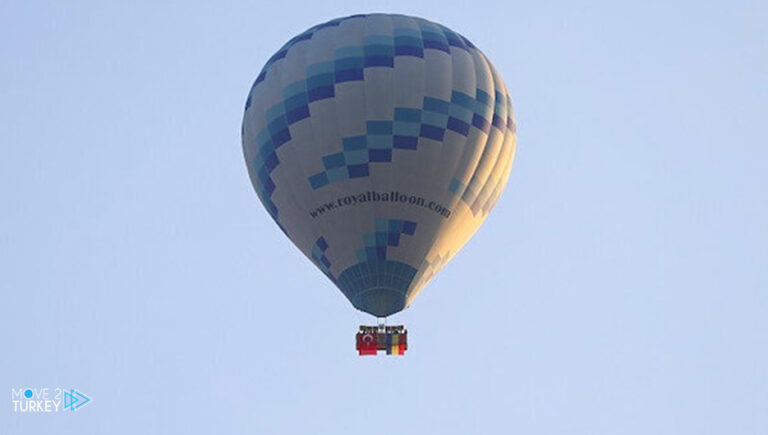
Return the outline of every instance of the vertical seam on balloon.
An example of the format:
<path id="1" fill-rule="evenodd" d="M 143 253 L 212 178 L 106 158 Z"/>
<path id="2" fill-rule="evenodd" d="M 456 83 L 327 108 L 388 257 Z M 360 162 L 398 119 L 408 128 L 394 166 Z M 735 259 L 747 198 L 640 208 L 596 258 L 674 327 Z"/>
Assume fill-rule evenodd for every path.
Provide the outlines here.
<path id="1" fill-rule="evenodd" d="M 369 118 L 368 109 L 368 84 L 366 78 L 366 69 L 363 65 L 362 95 L 363 97 L 363 119 L 366 141 L 368 138 L 368 122 Z M 363 58 L 365 58 L 365 43 L 368 27 L 368 18 L 363 23 L 361 32 L 362 36 Z M 369 221 L 373 221 L 376 217 L 375 206 L 367 208 L 362 212 Z M 366 177 L 361 177 L 366 179 L 364 182 L 367 186 L 369 190 L 373 189 L 370 163 L 368 163 L 368 171 L 369 175 Z M 362 228 L 358 227 L 358 234 L 363 234 Z M 358 219 L 358 224 L 361 223 L 362 219 Z"/>
<path id="2" fill-rule="evenodd" d="M 492 158 L 488 154 L 489 150 L 489 146 L 496 133 L 494 129 L 490 128 L 487 133 L 483 151 L 467 183 L 465 190 L 461 195 L 461 199 L 466 203 L 474 217 L 480 214 L 478 210 L 477 214 L 473 206 L 478 200 L 481 192 L 492 172 L 493 166 L 489 171 L 488 176 L 479 186 L 473 186 L 473 182 L 476 178 L 478 172 L 483 165 L 487 164 L 487 159 Z M 476 56 L 473 55 L 473 61 L 477 67 L 478 63 L 487 73 L 495 92 L 496 85 L 493 71 L 489 66 L 486 58 L 478 52 Z M 499 156 L 503 149 L 503 144 L 506 132 L 499 132 L 501 135 L 499 149 L 494 163 L 498 161 Z M 474 197 L 471 201 L 467 201 L 464 197 L 467 190 L 472 190 Z M 493 117 L 493 109 L 491 113 Z"/>
<path id="3" fill-rule="evenodd" d="M 259 174 L 263 169 L 267 171 L 267 179 L 274 185 L 271 179 L 269 171 L 265 163 L 256 163 L 263 158 L 259 155 L 262 153 L 261 146 L 258 139 L 262 132 L 267 131 L 269 123 L 267 119 L 267 109 L 269 105 L 262 104 L 255 107 L 251 105 L 249 109 L 254 111 L 254 118 L 259 119 L 263 121 L 263 128 L 254 130 L 255 150 L 255 157 L 247 162 L 249 166 L 253 165 L 256 176 L 256 182 L 254 186 L 257 192 L 259 198 L 270 216 L 281 229 L 285 232 L 284 228 L 281 224 L 278 217 L 279 213 L 276 206 L 272 200 L 272 192 L 268 193 L 262 193 L 261 191 L 264 187 Z M 267 88 L 263 88 L 262 94 L 262 98 L 266 100 Z M 276 209 L 273 215 L 272 208 Z M 272 139 L 270 137 L 270 145 Z"/>
<path id="4" fill-rule="evenodd" d="M 391 15 L 387 17 L 392 36 L 393 57 L 392 80 L 393 87 L 396 83 L 397 73 L 395 59 L 396 59 L 395 36 L 395 25 L 393 17 Z M 395 159 L 394 146 L 394 115 L 395 107 L 397 107 L 397 101 L 393 95 L 392 102 L 392 106 L 393 134 L 392 139 L 393 143 L 390 152 L 391 163 L 395 164 L 394 157 Z M 381 208 L 387 211 L 386 212 L 388 217 L 394 216 L 393 203 L 387 203 Z M 394 171 L 389 171 L 388 181 L 388 185 L 393 187 L 393 180 L 395 176 Z"/>
<path id="5" fill-rule="evenodd" d="M 298 210 L 305 214 L 308 213 L 308 208 L 305 208 L 297 198 L 294 183 L 286 182 L 281 186 L 288 194 L 288 201 Z M 279 93 L 280 102 L 275 104 L 280 104 L 284 106 L 285 102 L 285 98 L 283 94 L 283 89 L 285 89 L 289 83 L 287 78 L 288 57 L 286 54 L 281 65 L 287 72 L 278 75 L 278 80 L 280 84 L 280 95 Z M 283 145 L 295 148 L 297 145 L 295 137 L 291 134 L 291 139 Z M 310 240 L 314 238 L 313 230 L 312 232 L 310 228 L 307 232 Z M 286 120 L 287 128 L 290 134 L 291 124 Z M 278 165 L 282 167 L 281 172 L 285 171 L 287 167 L 286 165 Z M 297 159 L 299 168 L 301 169 L 301 159 Z M 295 245 L 301 250 L 302 247 L 294 242 Z M 275 153 L 277 154 L 278 150 L 276 148 Z M 289 239 L 294 240 L 289 235 Z M 285 232 L 289 231 L 286 227 Z M 296 233 L 294 237 L 299 236 Z"/>
<path id="6" fill-rule="evenodd" d="M 313 260 L 312 251 L 314 245 L 321 238 L 327 242 L 326 235 L 330 233 L 326 227 L 324 220 L 311 219 L 310 228 L 307 230 L 310 236 L 308 239 L 309 246 L 305 252 L 302 247 L 295 243 L 305 254 L 311 260 Z M 297 63 L 302 70 L 302 79 L 306 84 L 307 76 L 306 70 L 308 54 L 313 45 L 317 43 L 314 39 L 308 39 L 306 48 L 302 53 L 300 59 L 297 59 Z M 299 169 L 299 175 L 296 179 L 297 186 L 304 179 L 304 175 L 309 172 L 304 159 L 296 159 L 295 163 Z M 313 120 L 310 112 L 308 119 L 310 123 L 310 127 L 311 137 L 313 142 L 317 142 L 316 134 Z M 308 203 L 306 208 L 299 206 L 296 208 L 301 211 L 305 216 L 312 207 Z M 333 282 L 333 275 L 329 266 L 327 272 L 320 268 Z M 285 80 L 281 80 L 281 86 L 283 90 L 292 83 L 285 83 Z M 295 190 L 291 188 L 292 196 L 297 204 L 300 202 L 296 200 Z M 302 145 L 292 139 L 294 148 Z M 307 110 L 310 111 L 310 103 L 307 98 Z M 307 147 L 311 144 L 303 144 Z M 328 254 L 324 253 L 327 259 Z M 327 248 L 330 249 L 330 243 Z"/>
<path id="7" fill-rule="evenodd" d="M 336 124 L 336 128 L 338 140 L 343 153 L 344 149 L 343 138 L 342 129 L 340 124 L 339 107 L 339 102 L 338 98 L 336 77 L 337 73 L 334 67 L 334 101 L 333 105 L 336 116 L 334 117 Z M 336 53 L 340 47 L 339 39 L 335 37 L 333 40 L 333 61 L 335 65 Z M 356 234 L 362 234 L 363 228 L 359 225 L 361 225 L 360 219 L 352 219 Z M 327 186 L 337 191 L 339 197 L 343 193 L 338 184 L 334 186 Z M 363 20 L 361 33 L 364 41 L 365 27 L 365 23 L 367 19 Z M 363 67 L 363 78 L 362 82 L 363 90 L 363 96 L 365 96 L 364 69 Z M 353 211 L 350 210 L 346 212 L 354 215 Z M 339 279 L 341 279 L 342 271 L 339 274 Z M 362 105 L 365 109 L 365 100 Z M 336 183 L 328 183 L 332 185 Z"/>
<path id="8" fill-rule="evenodd" d="M 460 163 L 466 160 L 469 161 L 476 151 L 468 149 L 470 144 L 468 135 L 464 144 L 464 149 L 461 157 L 455 168 L 452 172 L 453 176 L 452 180 L 458 180 L 463 184 L 459 190 L 449 203 L 448 207 L 455 210 L 457 206 L 463 202 L 463 197 L 471 181 L 471 177 L 479 163 L 488 141 L 488 133 L 483 133 L 486 135 L 484 140 L 480 138 L 477 142 L 477 146 L 482 148 L 480 151 L 479 156 L 473 167 L 467 166 L 461 175 L 467 175 L 468 177 L 466 182 L 463 180 L 464 176 L 459 177 Z M 476 64 L 475 56 L 470 54 L 474 73 L 475 73 L 475 89 L 477 89 Z M 448 190 L 449 186 L 443 186 Z"/>
<path id="9" fill-rule="evenodd" d="M 495 183 L 489 185 L 494 179 L 498 180 L 498 176 L 500 173 L 499 165 L 503 167 L 506 163 L 505 148 L 505 144 L 507 137 L 507 133 L 506 129 L 502 130 L 498 129 L 498 134 L 501 134 L 501 146 L 496 161 L 485 182 L 477 193 L 475 200 L 470 206 L 471 207 L 476 204 L 480 204 L 480 212 L 482 212 L 482 208 L 488 195 L 492 193 Z M 495 70 L 495 69 L 486 56 L 482 55 L 482 58 L 489 69 L 491 74 L 491 78 L 494 84 L 494 88 L 496 88 L 498 83 L 503 83 Z M 495 108 L 496 104 L 496 91 L 494 91 L 494 109 L 492 117 L 496 116 Z"/>
<path id="10" fill-rule="evenodd" d="M 494 75 L 494 80 L 499 83 L 505 100 L 503 106 L 505 113 L 504 141 L 502 144 L 502 152 L 506 152 L 504 164 L 499 175 L 497 182 L 492 188 L 487 199 L 481 205 L 482 213 L 487 216 L 500 196 L 509 177 L 514 158 L 516 139 L 516 133 L 508 127 L 509 121 L 512 117 L 512 108 L 508 91 L 504 82 L 490 61 L 486 60 Z"/>
<path id="11" fill-rule="evenodd" d="M 412 265 L 416 268 L 416 272 L 407 289 L 405 297 L 407 303 L 410 299 L 410 295 L 415 291 L 417 291 L 416 287 L 420 279 L 420 275 L 423 273 L 422 266 L 431 248 L 431 244 L 425 244 L 426 250 L 418 256 L 422 258 L 421 263 Z M 422 88 L 421 103 L 423 111 L 424 105 L 423 101 L 426 96 L 428 76 L 427 59 L 426 48 L 423 43 L 423 36 L 422 38 Z M 404 19 L 410 23 L 414 29 L 418 29 L 421 33 L 421 27 L 419 22 L 411 16 L 404 16 Z M 425 172 L 423 179 L 424 186 L 428 185 L 428 180 L 432 178 L 432 170 L 428 173 Z M 422 140 L 420 134 L 417 138 L 417 147 Z M 437 165 L 433 165 L 433 171 L 435 171 Z M 423 143 L 419 148 L 423 148 Z"/>
<path id="12" fill-rule="evenodd" d="M 508 141 L 509 143 L 509 147 L 507 159 L 498 182 L 494 188 L 492 193 L 483 205 L 483 212 L 487 216 L 494 207 L 504 190 L 507 182 L 511 174 L 511 171 L 516 151 L 516 134 L 512 132 L 507 132 L 505 139 L 505 146 Z"/>
<path id="13" fill-rule="evenodd" d="M 341 129 L 339 123 L 339 115 L 336 91 L 335 74 L 335 70 L 333 74 L 334 78 L 333 81 L 334 95 L 331 99 L 333 100 L 332 104 L 327 105 L 333 112 L 332 117 L 334 121 L 336 134 L 334 136 L 340 140 L 341 135 L 340 134 Z M 332 57 L 330 61 L 332 63 L 334 62 L 336 49 L 338 48 L 336 33 L 338 33 L 341 26 L 340 25 L 333 29 L 328 29 L 335 34 L 329 38 L 330 51 Z M 330 219 L 328 222 L 328 227 L 324 229 L 324 234 L 329 234 L 336 233 L 337 224 L 338 220 Z M 313 136 L 317 139 L 317 134 L 315 126 L 315 120 L 311 115 L 310 117 L 313 127 Z M 319 140 L 316 140 L 316 146 L 318 151 L 322 151 L 322 145 Z M 308 66 L 309 66 L 309 62 L 305 62 L 305 73 Z M 339 268 L 337 277 L 342 272 Z M 312 172 L 308 171 L 303 174 L 305 175 Z M 327 221 L 323 219 L 317 219 L 320 221 Z M 307 58 L 309 54 L 309 51 L 307 51 Z"/>
<path id="14" fill-rule="evenodd" d="M 419 292 L 423 285 L 421 278 L 427 270 L 424 265 L 435 246 L 435 242 L 439 239 L 440 234 L 452 223 L 452 218 L 438 223 L 428 243 L 424 245 L 428 247 L 421 256 L 423 259 L 421 264 L 417 265 L 417 272 L 408 289 L 406 295 L 406 301 L 411 300 L 411 295 Z M 450 77 L 448 84 L 451 96 L 453 93 L 454 87 L 454 75 L 455 73 L 453 61 L 453 55 L 450 51 L 450 45 L 447 53 L 450 58 L 450 67 L 448 70 Z M 427 180 L 436 179 L 435 174 L 440 172 L 441 166 L 438 162 L 433 162 L 431 169 L 425 176 Z M 429 78 L 427 75 L 427 68 L 426 45 L 424 48 L 424 59 L 425 69 L 424 80 L 425 98 L 427 88 L 426 83 Z M 421 24 L 410 18 L 419 29 L 422 28 Z M 444 140 L 441 144 L 441 152 L 444 151 L 445 143 Z M 438 27 L 438 24 L 423 20 Z M 467 138 L 465 137 L 463 143 L 466 147 Z M 447 134 L 447 127 L 442 134 Z M 419 137 L 418 141 L 421 141 L 421 137 Z M 449 205 L 448 209 L 453 209 Z M 431 185 L 427 182 L 426 186 Z"/>

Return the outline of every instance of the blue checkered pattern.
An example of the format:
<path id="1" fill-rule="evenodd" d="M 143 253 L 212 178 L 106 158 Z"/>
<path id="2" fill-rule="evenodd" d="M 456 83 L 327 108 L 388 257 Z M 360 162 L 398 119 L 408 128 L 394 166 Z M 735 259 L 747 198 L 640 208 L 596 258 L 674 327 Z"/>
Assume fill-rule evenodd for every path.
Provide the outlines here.
<path id="1" fill-rule="evenodd" d="M 336 284 L 339 288 L 355 307 L 378 317 L 385 317 L 405 309 L 407 292 L 417 272 L 417 269 L 405 263 L 389 260 L 380 262 L 365 262 L 354 265 L 345 270 L 339 277 Z"/>
<path id="2" fill-rule="evenodd" d="M 450 53 L 450 46 L 466 50 L 475 47 L 468 39 L 439 24 L 419 20 L 419 30 L 411 28 L 395 28 L 393 32 L 394 36 L 367 36 L 361 55 L 353 55 L 343 54 L 341 58 L 337 55 L 336 60 L 352 58 L 363 58 L 362 66 L 357 66 L 359 62 L 355 60 L 346 61 L 341 63 L 340 82 L 352 80 L 362 80 L 357 78 L 361 73 L 363 67 L 385 66 L 394 67 L 394 56 L 413 56 L 423 58 L 425 49 L 432 49 Z M 285 58 L 292 47 L 303 41 L 311 40 L 315 32 L 321 29 L 331 27 L 337 27 L 345 20 L 368 17 L 365 13 L 336 19 L 313 27 L 291 39 L 272 56 L 270 57 L 255 81 L 254 86 L 264 81 L 272 65 L 279 60 Z M 246 104 L 246 109 L 250 104 L 250 99 Z"/>
<path id="3" fill-rule="evenodd" d="M 400 237 L 402 234 L 409 235 L 413 235 L 416 229 L 416 223 L 408 220 L 377 218 L 375 222 L 375 231 L 363 234 L 364 247 L 356 251 L 357 258 L 361 262 L 373 262 L 386 260 L 387 247 L 397 247 L 400 242 Z"/>
<path id="4" fill-rule="evenodd" d="M 276 185 L 270 175 L 280 162 L 275 151 L 291 139 L 289 126 L 310 116 L 309 103 L 335 97 L 335 84 L 364 80 L 364 68 L 377 67 L 394 67 L 395 56 L 413 56 L 423 58 L 425 49 L 432 49 L 450 53 L 451 46 L 467 50 L 475 47 L 467 39 L 445 27 L 424 21 L 419 21 L 419 30 L 408 28 L 395 28 L 392 35 L 370 35 L 365 37 L 364 46 L 341 47 L 335 50 L 334 60 L 310 65 L 306 69 L 306 79 L 286 86 L 282 91 L 284 100 L 271 107 L 266 114 L 267 127 L 258 134 L 256 147 L 260 150 L 253 163 L 257 173 L 256 189 L 271 216 L 278 222 L 278 210 L 271 197 Z M 391 162 L 393 148 L 416 150 L 418 136 L 441 141 L 446 128 L 467 136 L 471 124 L 487 132 L 488 116 L 485 109 L 473 113 L 479 101 L 488 104 L 487 94 L 480 89 L 475 99 L 455 91 L 450 102 L 425 97 L 423 109 L 399 108 L 395 110 L 394 121 L 369 121 L 366 135 L 344 139 L 343 152 L 323 157 L 324 171 L 309 177 L 309 182 L 314 190 L 338 181 L 369 176 L 370 163 Z M 354 15 L 320 24 L 291 39 L 269 59 L 254 83 L 246 103 L 246 110 L 250 107 L 254 88 L 263 81 L 274 63 L 283 58 L 294 45 L 312 39 L 314 33 L 323 28 L 338 26 L 347 19 L 364 18 L 368 15 Z M 493 122 L 499 128 L 504 128 L 501 122 Z M 423 115 L 424 121 L 418 121 Z"/>
<path id="5" fill-rule="evenodd" d="M 443 141 L 446 129 L 468 137 L 471 128 L 475 128 L 487 134 L 492 127 L 502 130 L 508 128 L 508 122 L 502 122 L 499 114 L 504 106 L 505 99 L 501 93 L 495 93 L 502 99 L 491 107 L 491 96 L 481 89 L 476 89 L 475 97 L 454 90 L 450 101 L 429 97 L 425 97 L 421 108 L 394 108 L 393 121 L 366 121 L 366 135 L 342 138 L 343 151 L 322 157 L 324 171 L 308 177 L 309 184 L 315 190 L 327 185 L 348 179 L 366 177 L 370 175 L 370 164 L 391 162 L 393 149 L 416 150 L 420 138 Z"/>
<path id="6" fill-rule="evenodd" d="M 360 262 L 344 270 L 335 281 L 337 285 L 356 307 L 364 311 L 380 316 L 385 316 L 401 310 L 405 307 L 405 296 L 412 281 L 417 273 L 417 269 L 405 263 L 387 259 L 387 248 L 400 246 L 400 235 L 413 235 L 416 230 L 417 224 L 409 220 L 376 218 L 374 231 L 362 235 L 364 247 L 356 252 L 358 258 Z"/>
<path id="7" fill-rule="evenodd" d="M 333 281 L 335 281 L 335 279 L 331 273 L 330 270 L 331 263 L 325 254 L 328 248 L 328 244 L 323 236 L 322 236 L 317 239 L 311 250 L 311 257 L 319 269 L 325 274 Z"/>
<path id="8" fill-rule="evenodd" d="M 483 204 L 476 203 L 475 201 L 479 192 L 475 192 L 470 186 L 475 182 L 475 175 L 473 175 L 468 184 L 464 185 L 461 181 L 454 177 L 451 180 L 448 187 L 449 192 L 455 195 L 461 194 L 461 198 L 470 208 L 474 216 L 483 208 Z M 494 109 L 491 126 L 502 130 L 507 129 L 514 132 L 516 128 L 514 122 L 510 115 L 505 119 L 497 115 L 506 108 L 507 113 L 511 114 L 512 108 L 510 99 L 496 90 L 494 102 Z M 476 127 L 485 131 L 489 128 L 487 119 L 475 113 L 472 120 L 472 126 Z M 490 103 L 490 96 L 478 89 L 478 102 L 481 98 L 486 103 Z M 454 121 L 455 125 L 463 120 Z M 465 98 L 462 96 L 456 100 Z M 465 114 L 465 120 L 467 115 Z"/>
<path id="9" fill-rule="evenodd" d="M 471 51 L 472 57 L 463 56 L 458 61 L 468 67 L 478 60 L 471 41 L 445 27 L 416 18 L 391 17 L 391 35 L 364 35 L 360 44 L 360 23 L 349 23 L 324 35 L 323 29 L 341 26 L 345 21 L 365 19 L 366 15 L 356 15 L 320 24 L 291 39 L 270 58 L 255 81 L 246 102 L 246 119 L 243 126 L 244 148 L 248 157 L 249 174 L 265 207 L 284 233 L 290 237 L 279 218 L 274 191 L 286 188 L 305 194 L 306 187 L 294 184 L 306 180 L 314 190 L 345 180 L 367 177 L 402 153 L 418 159 L 418 155 L 406 153 L 426 144 L 439 145 L 450 134 L 472 137 L 464 148 L 473 146 L 490 134 L 514 132 L 515 126 L 511 118 L 511 108 L 505 92 L 477 89 L 467 94 L 455 89 L 447 99 L 426 96 L 411 107 L 398 107 L 373 119 L 358 118 L 343 125 L 360 135 L 339 138 L 336 145 L 323 143 L 323 150 L 330 146 L 330 154 L 317 156 L 318 147 L 306 150 L 307 161 L 285 173 L 287 186 L 276 185 L 273 172 L 290 156 L 302 156 L 300 150 L 278 151 L 283 145 L 294 146 L 300 131 L 293 125 L 328 107 L 311 103 L 334 98 L 343 91 L 360 92 L 366 68 L 394 68 L 396 63 L 406 69 L 413 67 L 414 59 L 398 61 L 398 57 L 425 59 L 426 71 L 461 50 Z M 320 236 L 308 247 L 302 243 L 302 248 L 312 260 L 344 293 L 358 309 L 380 317 L 403 310 L 409 292 L 417 290 L 425 281 L 421 274 L 418 283 L 413 282 L 420 270 L 425 273 L 420 255 L 423 246 L 415 246 L 411 236 L 415 234 L 417 223 L 406 219 L 375 219 L 375 227 L 362 235 L 362 245 L 343 246 L 345 240 L 329 240 L 330 232 Z M 473 192 L 474 178 L 465 184 L 457 177 L 449 182 L 447 189 L 471 207 L 491 207 L 503 189 L 501 185 L 494 187 L 482 203 L 475 198 L 479 192 Z M 315 41 L 323 52 L 333 46 L 323 61 L 308 65 L 290 51 L 313 39 L 333 38 L 336 31 L 339 37 L 330 42 L 357 41 L 348 45 L 329 46 L 326 41 Z M 397 253 L 418 263 L 419 268 L 393 258 Z M 283 217 L 290 229 L 307 223 Z M 374 26 L 365 25 L 366 31 L 387 23 L 379 15 Z M 299 213 L 289 200 L 283 213 Z M 305 124 L 301 126 L 302 134 L 313 134 L 303 129 L 317 126 Z M 312 165 L 314 174 L 302 172 L 306 165 Z M 331 257 L 338 274 L 336 278 L 331 272 Z M 294 83 L 285 82 L 286 77 L 302 78 Z M 351 82 L 358 84 L 346 89 L 343 84 Z M 457 168 L 459 174 L 472 168 Z M 302 174 L 298 180 L 293 177 L 297 171 Z M 290 65 L 280 61 L 290 57 Z"/>

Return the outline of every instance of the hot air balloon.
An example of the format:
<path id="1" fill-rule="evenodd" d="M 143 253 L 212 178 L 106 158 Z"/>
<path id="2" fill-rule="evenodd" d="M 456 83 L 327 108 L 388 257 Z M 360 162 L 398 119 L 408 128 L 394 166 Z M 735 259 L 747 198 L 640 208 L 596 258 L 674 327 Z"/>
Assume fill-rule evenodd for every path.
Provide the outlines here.
<path id="1" fill-rule="evenodd" d="M 247 98 L 242 126 L 242 145 L 250 179 L 267 212 L 291 241 L 339 288 L 355 308 L 382 319 L 408 307 L 421 290 L 479 228 L 501 195 L 509 176 L 516 145 L 516 128 L 507 88 L 488 58 L 465 37 L 439 24 L 405 15 L 371 14 L 339 18 L 315 26 L 289 40 L 268 61 L 256 79 Z M 399 334 L 404 341 L 402 328 L 384 333 L 385 341 Z M 358 340 L 372 330 L 361 329 Z"/>

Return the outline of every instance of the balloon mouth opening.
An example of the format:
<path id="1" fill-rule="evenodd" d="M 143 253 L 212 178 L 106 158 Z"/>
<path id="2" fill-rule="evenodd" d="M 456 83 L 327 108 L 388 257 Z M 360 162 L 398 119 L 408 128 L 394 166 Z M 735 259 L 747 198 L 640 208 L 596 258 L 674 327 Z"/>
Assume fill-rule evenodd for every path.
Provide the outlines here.
<path id="1" fill-rule="evenodd" d="M 393 288 L 377 286 L 359 292 L 351 301 L 356 308 L 362 311 L 378 317 L 386 317 L 403 310 L 406 306 L 406 296 L 402 291 Z"/>

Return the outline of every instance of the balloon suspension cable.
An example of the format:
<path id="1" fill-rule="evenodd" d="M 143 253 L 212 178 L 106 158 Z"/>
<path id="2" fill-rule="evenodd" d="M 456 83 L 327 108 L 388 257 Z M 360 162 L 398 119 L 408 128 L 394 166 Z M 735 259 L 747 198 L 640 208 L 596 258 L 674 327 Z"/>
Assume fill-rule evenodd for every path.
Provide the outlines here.
<path id="1" fill-rule="evenodd" d="M 386 317 L 377 317 L 377 325 L 379 332 L 385 332 L 386 326 Z"/>

